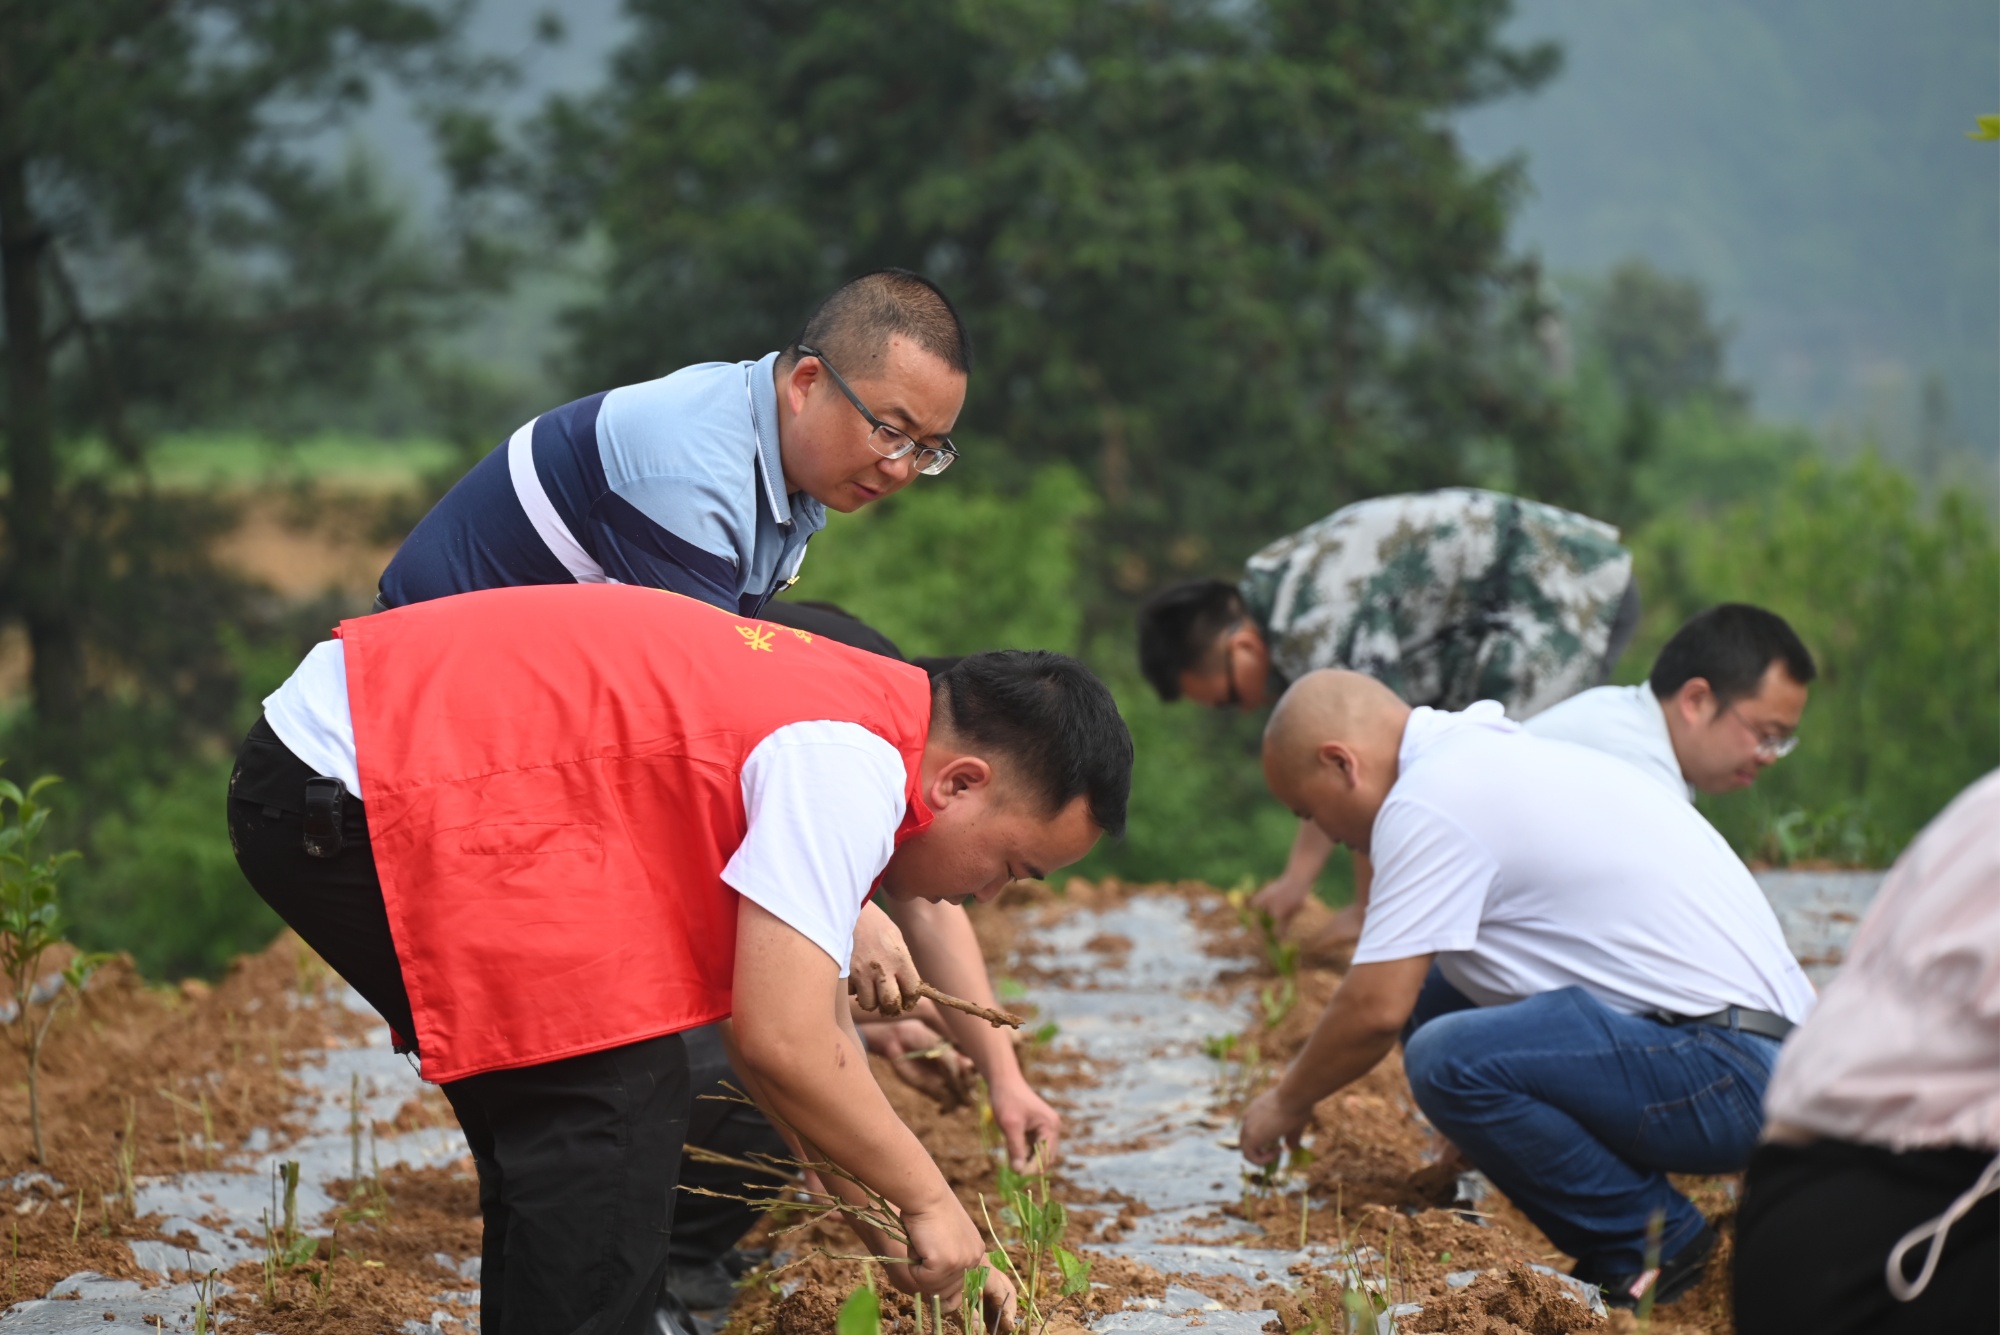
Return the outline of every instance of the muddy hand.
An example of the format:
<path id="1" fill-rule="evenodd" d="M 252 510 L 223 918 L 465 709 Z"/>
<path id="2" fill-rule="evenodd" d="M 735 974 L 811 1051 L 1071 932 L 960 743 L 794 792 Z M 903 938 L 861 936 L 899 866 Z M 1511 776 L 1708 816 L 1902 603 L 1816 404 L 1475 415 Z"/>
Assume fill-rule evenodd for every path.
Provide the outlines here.
<path id="1" fill-rule="evenodd" d="M 965 1271 L 984 1262 L 986 1248 L 981 1234 L 956 1199 L 946 1195 L 933 1210 L 905 1210 L 902 1221 L 909 1240 L 908 1279 L 919 1293 L 942 1296 L 962 1295 Z"/>
<path id="2" fill-rule="evenodd" d="M 1277 1160 L 1282 1146 L 1300 1147 L 1303 1132 L 1312 1115 L 1310 1106 L 1301 1112 L 1287 1106 L 1280 1098 L 1278 1088 L 1274 1087 L 1257 1097 L 1245 1111 L 1239 1137 L 1240 1150 L 1245 1159 L 1255 1164 L 1266 1165 Z"/>
<path id="3" fill-rule="evenodd" d="M 1021 1173 L 1044 1171 L 1058 1159 L 1061 1130 L 1061 1116 L 1023 1080 L 994 1082 L 990 1087 L 990 1101 L 995 1120 L 1005 1139 L 1011 1167 Z"/>
<path id="4" fill-rule="evenodd" d="M 1299 912 L 1311 891 L 1311 885 L 1281 877 L 1269 883 L 1250 898 L 1251 906 L 1269 913 L 1277 923 L 1284 924 Z"/>
<path id="5" fill-rule="evenodd" d="M 864 905 L 856 925 L 849 974 L 849 991 L 862 1009 L 892 1016 L 913 1008 L 918 999 L 917 990 L 920 977 L 899 927 L 873 902 Z"/>
<path id="6" fill-rule="evenodd" d="M 999 1269 L 989 1269 L 982 1298 L 987 1331 L 1004 1332 L 1015 1328 L 1018 1318 L 1018 1301 L 1016 1291 L 1010 1280 Z"/>

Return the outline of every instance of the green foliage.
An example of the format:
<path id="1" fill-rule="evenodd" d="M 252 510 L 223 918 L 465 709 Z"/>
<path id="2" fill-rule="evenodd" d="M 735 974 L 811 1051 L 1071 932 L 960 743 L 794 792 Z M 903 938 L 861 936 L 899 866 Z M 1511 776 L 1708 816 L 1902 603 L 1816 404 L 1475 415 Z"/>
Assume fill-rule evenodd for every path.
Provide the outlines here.
<path id="1" fill-rule="evenodd" d="M 75 879 L 72 900 L 80 940 L 92 946 L 130 950 L 142 971 L 152 977 L 218 976 L 235 955 L 263 948 L 283 925 L 251 888 L 237 865 L 225 829 L 225 797 L 232 760 L 226 757 L 190 765 L 171 774 L 163 785 L 139 788 L 124 808 L 105 815 L 91 831 L 92 860 Z"/>
<path id="2" fill-rule="evenodd" d="M 1020 1328 L 1028 1335 L 1041 1335 L 1063 1302 L 1088 1291 L 1091 1264 L 1062 1245 L 1069 1221 L 1065 1205 L 1049 1196 L 1046 1170 L 1032 1174 L 1016 1173 L 1003 1158 L 996 1161 L 996 1182 L 1003 1205 L 1001 1219 L 1012 1231 L 1012 1240 L 988 1253 L 992 1266 L 1012 1277 L 1020 1300 Z M 988 1229 L 999 1239 L 988 1216 Z"/>
<path id="3" fill-rule="evenodd" d="M 38 1163 L 47 1162 L 39 1110 L 39 1061 L 60 1006 L 79 995 L 106 956 L 79 952 L 73 956 L 48 990 L 40 971 L 42 959 L 51 948 L 64 943 L 65 923 L 57 895 L 61 869 L 78 856 L 73 850 L 38 857 L 36 848 L 51 812 L 36 799 L 60 780 L 48 774 L 34 780 L 25 792 L 9 780 L 0 777 L 0 969 L 5 973 L 8 1036 L 26 1056 L 33 1156 Z"/>
<path id="4" fill-rule="evenodd" d="M 948 289 L 970 322 L 978 359 L 962 431 L 968 473 L 1065 460 L 1090 476 L 1107 504 L 1105 538 L 1092 563 L 1136 591 L 1163 570 L 1200 568 L 1372 490 L 1450 481 L 1469 441 L 1533 442 L 1550 428 L 1549 405 L 1533 383 L 1540 298 L 1534 268 L 1506 253 L 1507 216 L 1523 182 L 1518 163 L 1476 168 L 1440 123 L 1456 109 L 1537 86 L 1556 66 L 1553 49 L 1503 44 L 1504 0 L 1386 6 L 1346 0 L 1102 4 L 1087 0 L 996 0 L 719 6 L 696 0 L 638 0 L 608 85 L 591 99 L 558 103 L 538 126 L 540 192 L 550 217 L 605 244 L 601 295 L 575 313 L 574 381 L 581 391 L 658 375 L 682 363 L 766 352 L 841 278 L 885 264 L 922 268 Z"/>
<path id="5" fill-rule="evenodd" d="M 872 1287 L 864 1285 L 855 1290 L 841 1306 L 836 1319 L 836 1335 L 881 1335 L 881 1315 L 879 1297 Z"/>
<path id="6" fill-rule="evenodd" d="M 834 515 L 827 531 L 815 538 L 793 596 L 835 602 L 885 633 L 910 655 L 960 654 L 995 648 L 1047 648 L 1076 653 L 1081 639 L 1083 611 L 1076 594 L 1083 577 L 1083 542 L 1097 504 L 1079 473 L 1063 465 L 1051 465 L 1035 472 L 1017 497 L 962 484 L 956 472 L 946 481 L 923 479 L 896 497 L 851 516 Z"/>
<path id="7" fill-rule="evenodd" d="M 1815 655 L 1821 673 L 1802 723 L 1800 747 L 1744 793 L 1702 799 L 1703 810 L 1747 857 L 1767 853 L 1883 859 L 1901 847 L 1962 788 L 2000 762 L 2000 552 L 1991 523 L 1967 497 L 1948 492 L 1929 513 L 1907 477 L 1866 456 L 1850 465 L 1803 462 L 1774 493 L 1707 513 L 1692 511 L 1663 516 L 1633 538 L 1647 611 L 1641 634 L 1625 658 L 1621 675 L 1638 680 L 1665 637 L 1689 615 L 1718 601 L 1741 600 L 1768 606 L 1789 619 Z"/>

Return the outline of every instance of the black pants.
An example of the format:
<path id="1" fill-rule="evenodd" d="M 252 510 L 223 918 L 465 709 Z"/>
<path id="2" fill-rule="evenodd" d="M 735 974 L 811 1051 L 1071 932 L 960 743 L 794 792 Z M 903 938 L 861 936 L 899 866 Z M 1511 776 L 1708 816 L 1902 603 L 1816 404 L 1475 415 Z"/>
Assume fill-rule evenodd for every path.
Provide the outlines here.
<path id="1" fill-rule="evenodd" d="M 694 1094 L 687 1143 L 743 1159 L 761 1154 L 785 1159 L 791 1152 L 761 1111 L 737 1101 L 730 1089 L 743 1090 L 730 1064 L 716 1025 L 685 1031 Z M 716 1261 L 732 1248 L 757 1220 L 758 1211 L 747 1203 L 683 1191 L 678 1198 L 669 1255 L 676 1266 L 697 1267 Z M 784 1186 L 778 1179 L 684 1157 L 678 1176 L 683 1186 L 754 1198 L 775 1196 Z"/>
<path id="2" fill-rule="evenodd" d="M 666 1273 L 679 1167 L 688 1126 L 691 1090 L 686 1045 L 678 1034 L 550 1063 L 477 1075 L 443 1086 L 470 1144 L 478 1171 L 483 1222 L 481 1327 L 491 1335 L 548 1335 L 554 1331 L 618 1335 L 651 1331 Z M 246 739 L 230 782 L 229 833 L 242 870 L 262 898 L 408 1041 L 416 1035 L 386 916 L 361 804 L 349 798 L 344 820 L 345 849 L 332 859 L 306 856 L 302 844 L 303 791 L 311 772 L 260 719 Z"/>
<path id="3" fill-rule="evenodd" d="M 1895 1153 L 1883 1148 L 1826 1140 L 1800 1146 L 1760 1146 L 1749 1165 L 1737 1229 L 1734 1282 L 1735 1321 L 1739 1335 L 1846 1335 L 1922 1335 L 2000 1331 L 2000 1198 L 1988 1196 L 1952 1227 L 1936 1272 L 1924 1293 L 1910 1303 L 1898 1302 L 1885 1283 L 1885 1262 L 1904 1233 L 1940 1214 L 1975 1181 L 1994 1155 L 1987 1149 L 1945 1149 Z M 1921 1247 L 1905 1258 L 1905 1275 L 1914 1279 L 1924 1254 Z"/>

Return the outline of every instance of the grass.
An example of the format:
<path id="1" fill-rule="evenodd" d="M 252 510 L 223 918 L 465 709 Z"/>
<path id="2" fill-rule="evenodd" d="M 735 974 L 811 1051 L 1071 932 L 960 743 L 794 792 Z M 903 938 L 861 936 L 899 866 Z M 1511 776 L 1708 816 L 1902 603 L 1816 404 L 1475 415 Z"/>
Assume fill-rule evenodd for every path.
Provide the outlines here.
<path id="1" fill-rule="evenodd" d="M 425 475 L 459 463 L 459 454 L 444 441 L 420 437 L 393 439 L 330 433 L 287 442 L 247 433 L 201 432 L 164 436 L 148 451 L 147 460 L 154 483 L 170 490 L 221 487 L 236 489 L 307 480 L 346 490 L 385 493 L 407 490 L 421 482 Z M 82 472 L 110 471 L 112 461 L 101 445 L 87 444 L 77 448 L 73 466 Z"/>

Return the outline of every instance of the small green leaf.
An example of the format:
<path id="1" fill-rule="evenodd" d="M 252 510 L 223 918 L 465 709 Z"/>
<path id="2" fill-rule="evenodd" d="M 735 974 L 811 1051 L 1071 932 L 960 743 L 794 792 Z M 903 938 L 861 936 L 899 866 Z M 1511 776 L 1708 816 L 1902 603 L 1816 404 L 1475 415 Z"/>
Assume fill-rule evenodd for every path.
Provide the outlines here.
<path id="1" fill-rule="evenodd" d="M 1064 1248 L 1058 1246 L 1055 1250 L 1055 1257 L 1062 1279 L 1060 1292 L 1062 1297 L 1074 1296 L 1083 1292 L 1089 1287 L 1091 1264 Z"/>
<path id="2" fill-rule="evenodd" d="M 856 1289 L 844 1303 L 837 1314 L 836 1335 L 881 1335 L 881 1319 L 879 1297 L 873 1290 L 864 1286 Z"/>

